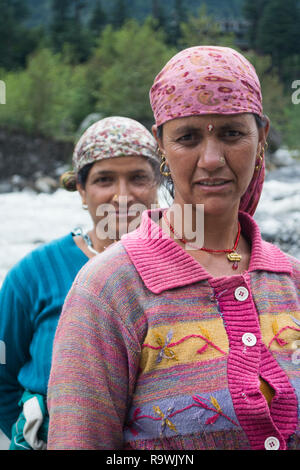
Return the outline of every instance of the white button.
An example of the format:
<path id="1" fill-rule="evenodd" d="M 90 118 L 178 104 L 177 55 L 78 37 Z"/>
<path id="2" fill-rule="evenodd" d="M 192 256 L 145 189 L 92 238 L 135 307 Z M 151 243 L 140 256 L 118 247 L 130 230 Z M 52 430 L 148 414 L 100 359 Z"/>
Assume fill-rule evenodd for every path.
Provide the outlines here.
<path id="1" fill-rule="evenodd" d="M 265 441 L 264 445 L 266 450 L 278 450 L 280 448 L 280 444 L 279 440 L 275 437 L 268 437 Z"/>
<path id="2" fill-rule="evenodd" d="M 250 346 L 250 347 L 255 345 L 257 341 L 257 339 L 255 335 L 251 333 L 245 333 L 242 337 L 242 341 L 246 346 Z"/>
<path id="3" fill-rule="evenodd" d="M 241 287 L 236 288 L 235 293 L 234 292 L 235 298 L 239 301 L 244 301 L 248 298 L 249 294 L 248 290 L 244 287 L 241 286 Z"/>

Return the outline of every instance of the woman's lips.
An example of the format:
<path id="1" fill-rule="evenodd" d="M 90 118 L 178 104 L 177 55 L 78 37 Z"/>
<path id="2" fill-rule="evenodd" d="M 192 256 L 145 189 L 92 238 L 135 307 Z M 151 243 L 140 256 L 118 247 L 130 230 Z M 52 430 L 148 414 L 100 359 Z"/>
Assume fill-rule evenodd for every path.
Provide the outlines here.
<path id="1" fill-rule="evenodd" d="M 110 215 L 114 215 L 118 217 L 135 217 L 140 214 L 139 213 L 138 211 L 123 211 L 115 210 L 117 211 L 113 211 L 109 212 Z"/>
<path id="2" fill-rule="evenodd" d="M 225 179 L 203 179 L 196 181 L 194 184 L 200 187 L 206 191 L 217 192 L 224 189 L 225 188 L 231 183 L 231 180 Z"/>

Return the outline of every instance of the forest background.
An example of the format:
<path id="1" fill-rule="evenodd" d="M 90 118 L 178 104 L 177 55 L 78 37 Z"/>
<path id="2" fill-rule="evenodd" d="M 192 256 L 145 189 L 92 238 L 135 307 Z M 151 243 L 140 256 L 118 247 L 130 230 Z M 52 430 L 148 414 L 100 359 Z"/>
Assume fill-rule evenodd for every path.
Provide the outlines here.
<path id="1" fill-rule="evenodd" d="M 280 135 L 283 145 L 291 149 L 300 149 L 300 104 L 291 98 L 295 95 L 295 84 L 300 88 L 300 0 L 209 0 L 207 4 L 196 0 L 16 0 L 0 0 L 0 81 L 5 84 L 6 104 L 0 106 L 0 126 L 9 130 L 20 130 L 30 135 L 41 135 L 59 140 L 75 140 L 78 136 L 78 130 L 86 116 L 93 114 L 97 116 L 122 115 L 134 118 L 150 128 L 153 122 L 148 93 L 154 78 L 161 68 L 174 53 L 187 47 L 204 44 L 230 46 L 244 53 L 256 68 L 262 84 L 265 112 L 271 119 L 273 127 Z"/>

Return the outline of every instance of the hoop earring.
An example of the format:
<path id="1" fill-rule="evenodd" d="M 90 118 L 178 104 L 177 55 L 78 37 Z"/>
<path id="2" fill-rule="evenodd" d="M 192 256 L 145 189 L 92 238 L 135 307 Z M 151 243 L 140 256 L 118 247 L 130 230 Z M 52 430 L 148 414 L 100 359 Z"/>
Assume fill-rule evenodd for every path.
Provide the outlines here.
<path id="1" fill-rule="evenodd" d="M 168 177 L 172 174 L 168 171 L 169 172 L 164 171 L 164 167 L 166 166 L 167 167 L 166 159 L 166 155 L 163 153 L 161 153 L 161 159 L 160 172 L 163 176 Z"/>

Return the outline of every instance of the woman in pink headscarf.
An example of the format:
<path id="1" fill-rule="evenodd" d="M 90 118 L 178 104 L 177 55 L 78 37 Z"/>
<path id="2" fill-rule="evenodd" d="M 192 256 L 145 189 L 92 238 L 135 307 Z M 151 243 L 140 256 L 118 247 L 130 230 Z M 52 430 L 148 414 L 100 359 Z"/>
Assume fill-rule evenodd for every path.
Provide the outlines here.
<path id="1" fill-rule="evenodd" d="M 230 48 L 210 46 L 188 48 L 174 56 L 156 77 L 150 93 L 150 99 L 155 119 L 153 129 L 162 157 L 161 170 L 171 188 L 173 200 L 170 208 L 144 212 L 140 228 L 123 237 L 121 241 L 82 270 L 69 293 L 56 335 L 48 401 L 50 412 L 49 449 L 96 449 L 185 450 L 189 449 L 248 450 L 271 450 L 300 449 L 299 414 L 300 379 L 299 368 L 300 306 L 300 262 L 262 240 L 259 229 L 252 217 L 260 197 L 264 176 L 264 152 L 270 122 L 263 114 L 260 84 L 254 68 L 241 54 Z"/>

